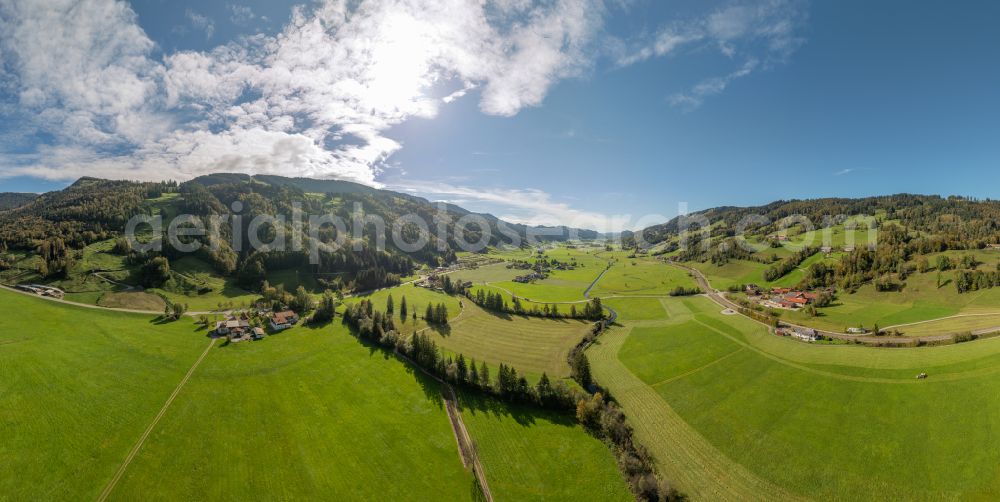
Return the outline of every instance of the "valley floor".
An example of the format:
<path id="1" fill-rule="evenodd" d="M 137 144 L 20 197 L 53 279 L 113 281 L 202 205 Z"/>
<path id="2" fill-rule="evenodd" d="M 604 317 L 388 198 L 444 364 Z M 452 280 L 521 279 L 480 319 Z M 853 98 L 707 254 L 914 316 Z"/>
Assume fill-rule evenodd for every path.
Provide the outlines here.
<path id="1" fill-rule="evenodd" d="M 0 499 L 53 498 L 164 499 L 189 498 L 311 498 L 318 492 L 340 499 L 463 500 L 481 496 L 474 477 L 460 459 L 438 383 L 380 349 L 362 344 L 337 323 L 320 328 L 299 327 L 251 344 L 210 344 L 191 319 L 164 324 L 152 316 L 68 305 L 0 290 L 0 380 L 7 384 L 0 396 L 0 469 L 21 475 L 0 477 Z M 802 343 L 770 334 L 765 327 L 740 315 L 727 315 L 708 296 L 670 297 L 669 291 L 696 284 L 692 277 L 652 258 L 630 258 L 620 251 L 560 250 L 559 256 L 584 266 L 508 290 L 538 303 L 583 302 L 588 288 L 617 314 L 617 323 L 586 350 L 596 379 L 620 403 L 640 443 L 650 450 L 663 477 L 694 500 L 992 499 L 1000 495 L 1000 440 L 992 431 L 1000 429 L 1000 338 L 938 347 L 892 349 Z M 606 446 L 563 417 L 459 392 L 460 410 L 496 500 L 626 500 L 630 495 Z M 587 327 L 574 321 L 498 316 L 456 298 L 407 285 L 367 295 L 380 309 L 391 294 L 398 305 L 404 295 L 413 309 L 446 302 L 453 322 L 449 330 L 432 330 L 421 320 L 399 319 L 403 332 L 433 332 L 440 347 L 496 365 L 503 361 L 536 378 L 542 371 L 557 379 L 567 377 L 566 354 Z M 911 333 L 976 328 L 997 322 L 996 313 L 963 311 L 943 319 L 897 316 Z M 454 273 L 477 287 L 507 289 L 513 272 L 501 264 Z"/>

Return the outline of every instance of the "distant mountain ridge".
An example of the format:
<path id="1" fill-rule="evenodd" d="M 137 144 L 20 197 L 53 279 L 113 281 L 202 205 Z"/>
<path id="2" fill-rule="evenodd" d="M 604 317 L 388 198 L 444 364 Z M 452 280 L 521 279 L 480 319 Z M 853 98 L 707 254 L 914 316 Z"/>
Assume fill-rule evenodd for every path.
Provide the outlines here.
<path id="1" fill-rule="evenodd" d="M 38 197 L 38 194 L 30 193 L 4 192 L 0 192 L 0 211 L 12 209 L 22 206 L 29 203 L 33 200 Z"/>
<path id="2" fill-rule="evenodd" d="M 418 196 L 384 189 L 380 189 L 354 182 L 342 180 L 330 180 L 295 177 L 287 177 L 276 175 L 250 175 L 239 173 L 214 173 L 193 178 L 189 183 L 197 183 L 208 187 L 233 183 L 250 183 L 251 180 L 273 186 L 293 187 L 308 193 L 359 194 L 388 197 L 399 197 L 418 203 L 438 205 L 438 203 Z M 451 203 L 442 203 L 447 211 L 461 215 L 476 214 L 483 217 L 494 226 L 501 221 L 507 226 L 524 236 L 529 229 L 537 230 L 538 240 L 549 241 L 567 240 L 571 236 L 581 239 L 601 239 L 603 235 L 594 230 L 574 228 L 563 226 L 532 226 L 505 221 L 489 213 L 476 213 Z"/>
<path id="3" fill-rule="evenodd" d="M 731 233 L 742 224 L 748 233 L 767 233 L 777 230 L 780 221 L 791 216 L 804 216 L 816 227 L 821 227 L 831 219 L 841 216 L 880 215 L 882 221 L 897 221 L 909 229 L 939 234 L 950 234 L 952 239 L 985 243 L 995 242 L 1000 236 L 1000 201 L 989 199 L 984 200 L 958 196 L 922 195 L 901 193 L 891 195 L 850 198 L 831 198 L 779 200 L 764 205 L 747 207 L 721 206 L 691 213 L 686 221 L 688 225 L 700 219 L 716 226 L 713 232 L 723 236 Z M 678 235 L 683 229 L 684 217 L 678 216 L 664 223 L 648 227 L 640 231 L 644 242 L 648 244 L 657 244 Z M 764 216 L 764 222 L 750 222 L 749 216 Z M 626 237 L 635 237 L 634 233 Z"/>

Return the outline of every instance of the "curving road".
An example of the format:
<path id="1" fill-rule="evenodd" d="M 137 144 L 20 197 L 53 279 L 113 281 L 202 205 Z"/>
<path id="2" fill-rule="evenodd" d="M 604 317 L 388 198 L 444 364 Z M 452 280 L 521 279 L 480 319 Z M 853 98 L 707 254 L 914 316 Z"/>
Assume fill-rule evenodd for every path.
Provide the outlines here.
<path id="1" fill-rule="evenodd" d="M 933 342 L 951 339 L 951 334 L 916 337 L 900 337 L 864 335 L 851 335 L 843 333 L 827 331 L 779 320 L 779 327 L 807 329 L 813 329 L 819 334 L 829 338 L 850 341 L 872 342 L 880 344 L 905 345 L 909 346 L 916 341 Z M 705 292 L 706 296 L 721 306 L 732 310 L 760 324 L 764 324 L 741 313 L 741 307 L 728 299 L 717 290 L 713 288 L 710 283 L 700 270 L 692 267 L 687 267 L 674 262 L 666 262 L 671 265 L 690 272 Z"/>

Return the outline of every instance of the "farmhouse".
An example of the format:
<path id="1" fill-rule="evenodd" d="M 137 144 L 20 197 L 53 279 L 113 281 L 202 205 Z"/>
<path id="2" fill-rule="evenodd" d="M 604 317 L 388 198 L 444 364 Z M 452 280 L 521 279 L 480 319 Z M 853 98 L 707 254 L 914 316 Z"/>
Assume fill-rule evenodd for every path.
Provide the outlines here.
<path id="1" fill-rule="evenodd" d="M 795 328 L 789 335 L 793 337 L 802 341 L 811 342 L 817 341 L 819 338 L 817 334 L 816 330 L 808 328 Z"/>
<path id="2" fill-rule="evenodd" d="M 422 280 L 416 283 L 417 286 L 435 291 L 443 291 L 444 289 L 445 275 L 439 275 L 435 273 L 428 276 Z"/>
<path id="3" fill-rule="evenodd" d="M 515 282 L 522 283 L 529 283 L 534 280 L 542 280 L 547 278 L 547 274 L 537 272 L 533 272 L 533 273 L 516 277 L 512 280 Z"/>
<path id="4" fill-rule="evenodd" d="M 234 335 L 232 334 L 242 335 L 245 331 L 249 330 L 249 324 L 248 320 L 244 318 L 240 319 L 230 316 L 227 320 L 218 322 L 216 324 L 215 332 L 219 335 Z"/>
<path id="5" fill-rule="evenodd" d="M 262 328 L 251 327 L 248 317 L 244 314 L 228 316 L 224 321 L 220 321 L 216 323 L 215 328 L 212 334 L 215 337 L 225 337 L 232 342 L 236 342 L 254 339 L 260 339 L 263 334 Z M 256 336 L 259 332 L 260 337 Z"/>
<path id="6" fill-rule="evenodd" d="M 290 328 L 293 325 L 298 322 L 298 316 L 292 310 L 287 310 L 281 312 L 273 313 L 270 318 L 269 323 L 272 330 L 279 331 Z"/>
<path id="7" fill-rule="evenodd" d="M 756 284 L 749 284 L 745 286 L 745 293 L 749 296 L 758 296 L 762 293 L 762 289 Z"/>
<path id="8" fill-rule="evenodd" d="M 814 303 L 819 296 L 815 293 L 799 291 L 788 288 L 773 288 L 771 291 L 771 297 L 761 302 L 768 306 L 779 308 L 792 309 L 797 309 L 805 306 Z"/>

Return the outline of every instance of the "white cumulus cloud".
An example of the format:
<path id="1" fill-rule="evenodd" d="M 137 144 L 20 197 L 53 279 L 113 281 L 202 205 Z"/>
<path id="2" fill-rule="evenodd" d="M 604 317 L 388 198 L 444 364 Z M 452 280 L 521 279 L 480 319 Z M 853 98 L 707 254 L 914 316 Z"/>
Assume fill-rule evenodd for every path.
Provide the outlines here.
<path id="1" fill-rule="evenodd" d="M 540 104 L 556 81 L 582 74 L 592 61 L 588 48 L 601 28 L 604 9 L 601 0 L 556 0 L 545 2 L 454 0 L 333 0 L 294 8 L 290 21 L 274 36 L 253 35 L 203 52 L 185 51 L 154 55 L 154 45 L 137 22 L 136 15 L 125 2 L 113 0 L 0 0 L 0 51 L 4 67 L 10 71 L 17 102 L 7 104 L 31 119 L 31 126 L 56 138 L 30 154 L 0 161 L 0 175 L 28 174 L 63 180 L 83 174 L 150 178 L 171 176 L 183 179 L 212 171 L 232 170 L 346 178 L 374 185 L 386 159 L 403 146 L 384 135 L 386 130 L 413 117 L 435 117 L 439 107 L 477 89 L 483 113 L 507 116 Z M 215 22 L 189 9 L 186 18 L 211 38 Z M 229 5 L 233 23 L 248 22 L 255 14 L 243 6 Z"/>

